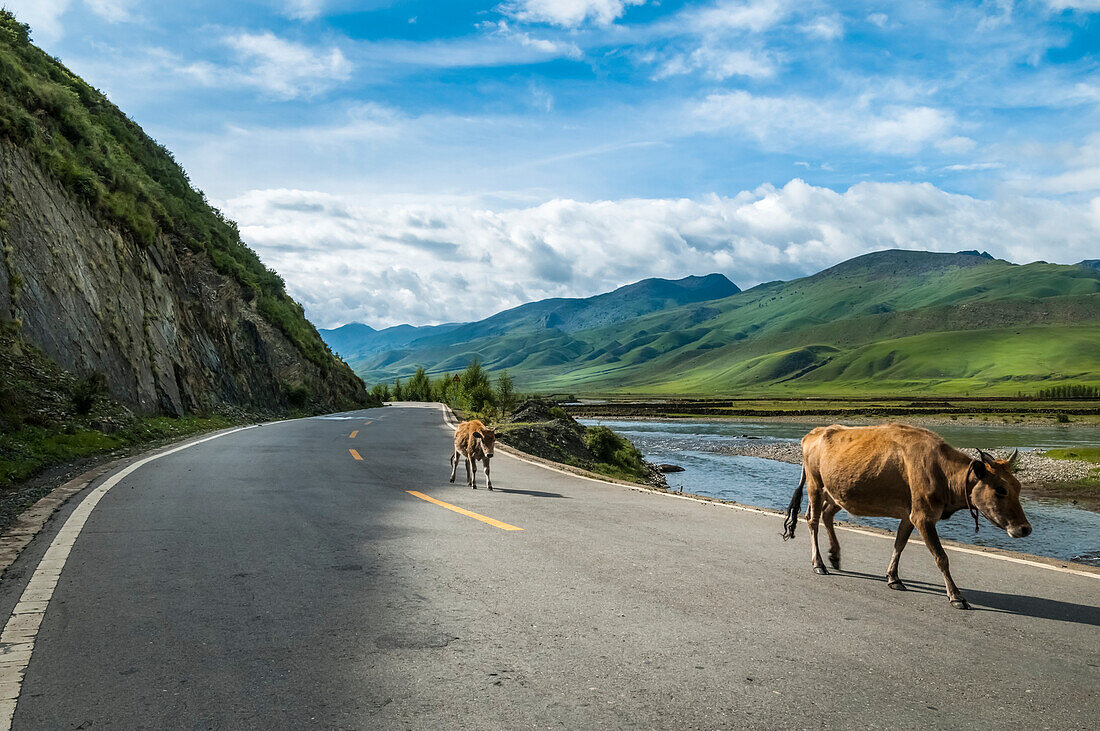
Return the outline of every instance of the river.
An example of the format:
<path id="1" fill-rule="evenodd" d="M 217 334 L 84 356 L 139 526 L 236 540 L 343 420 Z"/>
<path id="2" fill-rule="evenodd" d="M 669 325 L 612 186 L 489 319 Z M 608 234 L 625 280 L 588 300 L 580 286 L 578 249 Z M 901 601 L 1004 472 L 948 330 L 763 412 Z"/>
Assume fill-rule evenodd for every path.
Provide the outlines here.
<path id="1" fill-rule="evenodd" d="M 799 479 L 800 466 L 766 459 L 715 453 L 721 448 L 765 441 L 796 441 L 817 424 L 742 420 L 706 420 L 642 421 L 599 419 L 581 419 L 586 426 L 602 424 L 629 438 L 650 462 L 678 464 L 685 471 L 666 475 L 670 486 L 692 493 L 785 511 Z M 1078 507 L 1069 501 L 1052 498 L 1031 498 L 1026 496 L 1021 499 L 1034 531 L 1028 538 L 1014 539 L 982 519 L 980 532 L 976 533 L 965 509 L 937 526 L 942 537 L 960 542 L 1100 565 L 1100 513 Z M 934 427 L 948 442 L 962 447 L 979 446 L 988 450 L 1015 448 L 1026 449 L 1100 445 L 1100 427 L 1077 427 L 992 425 L 946 425 Z M 855 517 L 842 510 L 838 519 L 896 531 L 896 519 Z"/>

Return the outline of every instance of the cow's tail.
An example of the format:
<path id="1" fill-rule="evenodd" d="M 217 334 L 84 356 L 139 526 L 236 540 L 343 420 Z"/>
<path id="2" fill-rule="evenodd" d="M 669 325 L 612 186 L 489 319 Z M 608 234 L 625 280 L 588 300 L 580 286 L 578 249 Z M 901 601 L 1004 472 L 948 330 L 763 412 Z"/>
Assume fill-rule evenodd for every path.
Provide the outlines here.
<path id="1" fill-rule="evenodd" d="M 799 513 L 801 512 L 801 507 L 804 489 L 806 482 L 806 468 L 803 466 L 799 483 L 793 494 L 788 508 L 786 514 L 782 536 L 785 541 L 794 538 Z"/>

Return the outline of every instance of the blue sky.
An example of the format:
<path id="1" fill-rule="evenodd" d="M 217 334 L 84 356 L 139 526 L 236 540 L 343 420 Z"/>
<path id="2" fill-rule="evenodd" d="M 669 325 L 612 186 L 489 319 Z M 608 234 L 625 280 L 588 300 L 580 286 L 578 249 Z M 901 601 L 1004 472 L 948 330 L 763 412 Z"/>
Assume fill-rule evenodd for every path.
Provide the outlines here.
<path id="1" fill-rule="evenodd" d="M 783 0 L 511 0 L 507 2 L 298 0 L 168 3 L 127 0 L 6 0 L 41 45 L 103 91 L 178 157 L 196 184 L 240 224 L 245 239 L 281 274 L 317 325 L 423 323 L 476 318 L 536 297 L 589 295 L 647 276 L 680 276 L 720 271 L 742 286 L 805 274 L 861 253 L 893 246 L 948 251 L 977 248 L 1017 261 L 1100 259 L 1100 0 L 1038 0 L 1031 2 L 787 2 Z"/>

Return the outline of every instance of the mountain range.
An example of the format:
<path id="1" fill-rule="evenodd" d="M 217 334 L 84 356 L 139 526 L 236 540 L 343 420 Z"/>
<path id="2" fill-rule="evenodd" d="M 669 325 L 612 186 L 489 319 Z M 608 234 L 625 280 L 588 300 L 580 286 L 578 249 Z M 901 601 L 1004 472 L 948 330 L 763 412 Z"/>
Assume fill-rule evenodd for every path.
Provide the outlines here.
<path id="1" fill-rule="evenodd" d="M 889 250 L 860 256 L 805 278 L 764 283 L 743 291 L 720 273 L 677 280 L 649 279 L 592 297 L 535 301 L 476 322 L 420 327 L 405 325 L 378 330 L 356 323 L 320 333 L 368 384 L 406 376 L 422 364 L 432 375 L 462 369 L 475 357 L 491 370 L 508 369 L 521 389 L 556 392 L 719 395 L 882 394 L 1016 394 L 1063 382 L 1100 384 L 1100 272 L 1091 261 L 1069 266 L 1037 262 L 1020 266 L 974 250 L 955 254 Z"/>

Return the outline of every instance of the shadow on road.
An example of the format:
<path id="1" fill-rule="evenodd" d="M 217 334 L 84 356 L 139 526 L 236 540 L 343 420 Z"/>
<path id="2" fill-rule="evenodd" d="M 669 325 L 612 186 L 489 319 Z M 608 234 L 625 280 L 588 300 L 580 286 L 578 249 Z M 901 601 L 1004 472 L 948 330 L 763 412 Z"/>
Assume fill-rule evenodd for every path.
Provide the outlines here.
<path id="1" fill-rule="evenodd" d="M 975 610 L 1003 613 L 1096 626 L 1100 626 L 1100 607 L 1037 597 L 986 591 L 972 588 L 962 587 L 963 592 Z M 942 586 L 906 579 L 902 576 L 909 593 L 932 594 L 947 598 Z M 885 585 L 886 580 L 884 576 L 852 571 L 834 570 L 833 575 L 841 577 L 850 577 L 875 581 Z M 883 591 L 890 591 L 884 586 Z"/>
<path id="2" fill-rule="evenodd" d="M 531 490 L 508 489 L 504 488 L 494 487 L 494 492 L 525 495 L 534 497 L 553 498 L 559 498 L 568 499 L 567 496 L 557 493 Z"/>
<path id="3" fill-rule="evenodd" d="M 964 592 L 973 605 L 980 605 L 985 610 L 1095 626 L 1100 626 L 1100 607 L 1080 604 L 1024 595 L 1015 595 L 969 589 Z"/>

